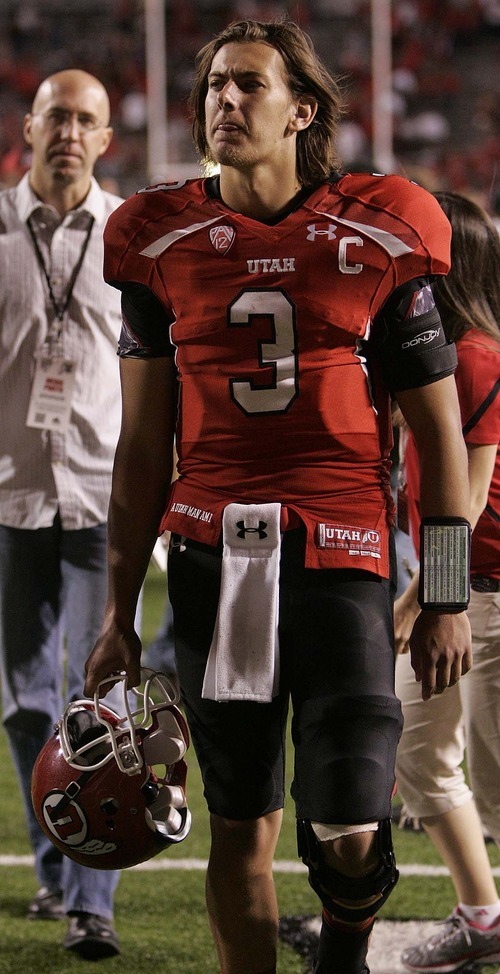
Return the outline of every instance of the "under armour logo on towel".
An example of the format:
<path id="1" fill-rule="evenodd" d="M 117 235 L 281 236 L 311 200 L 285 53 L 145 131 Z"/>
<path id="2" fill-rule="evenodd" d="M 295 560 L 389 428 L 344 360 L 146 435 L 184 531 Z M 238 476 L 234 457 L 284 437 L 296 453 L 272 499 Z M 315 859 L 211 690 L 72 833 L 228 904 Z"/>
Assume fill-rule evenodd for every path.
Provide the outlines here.
<path id="1" fill-rule="evenodd" d="M 259 521 L 258 527 L 246 527 L 245 523 L 243 520 L 236 522 L 236 526 L 240 530 L 236 533 L 238 538 L 245 538 L 247 533 L 257 533 L 260 540 L 267 538 L 267 533 L 264 528 L 267 528 L 267 522 L 262 520 Z"/>
<path id="2" fill-rule="evenodd" d="M 280 667 L 278 630 L 279 606 L 279 581 L 281 534 L 280 529 L 281 505 L 277 502 L 255 504 L 230 503 L 224 508 L 222 520 L 223 547 L 219 604 L 204 676 L 202 698 L 223 702 L 231 700 L 250 700 L 263 703 L 269 703 L 279 692 Z M 254 610 L 258 602 L 259 612 Z"/>

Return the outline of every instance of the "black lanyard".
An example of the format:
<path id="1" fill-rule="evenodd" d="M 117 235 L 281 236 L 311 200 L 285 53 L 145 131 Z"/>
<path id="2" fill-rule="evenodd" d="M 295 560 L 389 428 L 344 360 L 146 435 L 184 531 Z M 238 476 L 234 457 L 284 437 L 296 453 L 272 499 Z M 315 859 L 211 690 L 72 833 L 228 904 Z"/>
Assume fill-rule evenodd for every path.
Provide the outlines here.
<path id="1" fill-rule="evenodd" d="M 57 318 L 59 322 L 62 322 L 73 292 L 75 284 L 82 266 L 89 242 L 95 218 L 91 215 L 89 225 L 85 239 L 78 259 L 72 273 L 67 290 L 62 302 L 58 302 L 55 297 L 52 287 L 49 274 L 31 222 L 31 217 L 27 219 L 27 224 L 29 231 L 40 267 L 44 275 L 47 285 L 51 302 Z"/>

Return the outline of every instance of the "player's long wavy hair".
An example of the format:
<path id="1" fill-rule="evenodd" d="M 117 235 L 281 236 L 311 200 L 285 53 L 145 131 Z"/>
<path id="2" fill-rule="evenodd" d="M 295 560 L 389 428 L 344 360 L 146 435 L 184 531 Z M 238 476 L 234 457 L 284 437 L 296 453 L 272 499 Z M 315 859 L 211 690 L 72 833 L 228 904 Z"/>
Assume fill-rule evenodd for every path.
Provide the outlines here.
<path id="1" fill-rule="evenodd" d="M 474 202 L 460 194 L 449 192 L 435 192 L 435 196 L 452 226 L 451 268 L 447 276 L 438 278 L 433 284 L 433 293 L 448 340 L 457 341 L 471 328 L 476 327 L 500 342 L 500 239 L 497 229 L 485 211 Z"/>
<path id="2" fill-rule="evenodd" d="M 339 85 L 317 57 L 310 39 L 297 25 L 289 21 L 266 23 L 250 20 L 232 23 L 201 49 L 196 59 L 196 76 L 189 100 L 189 105 L 193 120 L 192 127 L 193 138 L 203 164 L 207 165 L 214 162 L 211 156 L 206 133 L 205 101 L 208 89 L 208 77 L 214 56 L 227 43 L 265 42 L 278 50 L 284 61 L 291 90 L 295 98 L 305 94 L 312 95 L 317 101 L 318 107 L 316 115 L 310 126 L 297 134 L 297 168 L 299 179 L 303 185 L 311 185 L 327 178 L 332 171 L 338 170 L 340 163 L 336 150 L 336 142 L 339 119 L 344 110 L 344 99 Z"/>

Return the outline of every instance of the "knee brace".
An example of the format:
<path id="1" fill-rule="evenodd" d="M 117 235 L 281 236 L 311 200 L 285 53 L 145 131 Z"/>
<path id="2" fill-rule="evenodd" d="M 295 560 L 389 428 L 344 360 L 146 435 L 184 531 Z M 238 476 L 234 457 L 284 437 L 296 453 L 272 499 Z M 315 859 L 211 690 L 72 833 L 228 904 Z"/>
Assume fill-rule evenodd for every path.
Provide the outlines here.
<path id="1" fill-rule="evenodd" d="M 309 821 L 298 819 L 297 823 L 298 845 L 299 855 L 309 871 L 309 883 L 326 909 L 333 916 L 348 923 L 357 923 L 370 918 L 378 911 L 387 900 L 399 877 L 393 850 L 390 819 L 379 822 L 376 840 L 378 857 L 378 867 L 368 875 L 354 878 L 346 876 L 334 869 L 325 862 L 321 843 L 317 838 Z"/>

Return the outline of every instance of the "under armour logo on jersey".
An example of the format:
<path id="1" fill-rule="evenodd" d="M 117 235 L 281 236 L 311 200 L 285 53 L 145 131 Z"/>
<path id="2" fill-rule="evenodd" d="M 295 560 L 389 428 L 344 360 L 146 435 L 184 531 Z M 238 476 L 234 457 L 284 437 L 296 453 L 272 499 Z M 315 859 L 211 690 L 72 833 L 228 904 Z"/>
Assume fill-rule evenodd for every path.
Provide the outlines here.
<path id="1" fill-rule="evenodd" d="M 236 523 L 236 527 L 239 528 L 237 535 L 238 538 L 245 538 L 247 534 L 258 534 L 260 541 L 268 537 L 266 530 L 267 526 L 267 521 L 260 520 L 257 527 L 246 527 L 245 522 L 241 520 Z"/>
<path id="2" fill-rule="evenodd" d="M 235 237 L 235 231 L 233 227 L 224 225 L 217 225 L 219 226 L 212 227 L 209 232 L 210 241 L 215 250 L 220 253 L 227 253 L 234 241 Z"/>
<path id="3" fill-rule="evenodd" d="M 308 225 L 307 228 L 309 232 L 306 239 L 313 241 L 315 240 L 316 236 L 323 235 L 327 236 L 328 240 L 332 240 L 336 239 L 336 231 L 337 227 L 333 224 L 329 223 L 319 225 L 315 224 Z"/>

